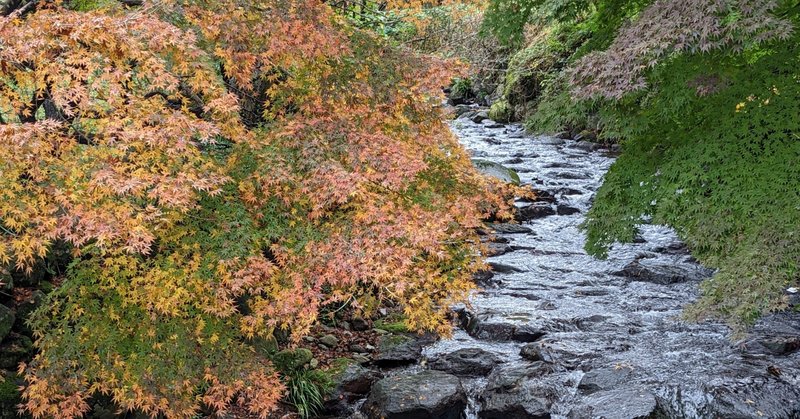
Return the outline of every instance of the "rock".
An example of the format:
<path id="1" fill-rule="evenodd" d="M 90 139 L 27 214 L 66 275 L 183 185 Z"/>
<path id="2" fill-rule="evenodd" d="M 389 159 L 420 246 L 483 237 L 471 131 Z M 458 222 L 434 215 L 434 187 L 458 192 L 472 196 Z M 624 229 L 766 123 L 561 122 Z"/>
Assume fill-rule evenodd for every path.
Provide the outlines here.
<path id="1" fill-rule="evenodd" d="M 356 364 L 349 366 L 340 376 L 336 378 L 337 385 L 337 389 L 347 393 L 359 395 L 367 394 L 370 390 L 373 384 L 382 378 L 382 374 L 378 371 L 366 368 Z"/>
<path id="2" fill-rule="evenodd" d="M 494 286 L 499 285 L 502 281 L 494 278 L 495 273 L 490 270 L 482 270 L 473 274 L 473 281 L 477 284 L 483 286 Z"/>
<path id="3" fill-rule="evenodd" d="M 484 110 L 478 112 L 471 117 L 470 118 L 471 121 L 477 123 L 481 123 L 485 120 L 489 119 L 488 112 L 489 111 Z"/>
<path id="4" fill-rule="evenodd" d="M 368 351 L 365 347 L 359 344 L 353 344 L 349 346 L 349 350 L 352 352 L 359 353 L 367 353 Z"/>
<path id="5" fill-rule="evenodd" d="M 620 271 L 613 273 L 614 275 L 625 277 L 634 281 L 650 282 L 664 285 L 692 281 L 701 281 L 711 276 L 713 271 L 694 265 L 685 265 L 667 264 L 647 259 L 640 260 L 635 260 L 627 265 Z"/>
<path id="6" fill-rule="evenodd" d="M 498 256 L 512 252 L 513 248 L 509 245 L 505 243 L 489 243 L 485 245 L 487 249 L 485 255 L 485 256 L 489 257 Z"/>
<path id="7" fill-rule="evenodd" d="M 369 330 L 370 326 L 369 322 L 366 320 L 362 318 L 352 318 L 350 322 L 353 331 L 364 331 Z"/>
<path id="8" fill-rule="evenodd" d="M 505 273 L 503 274 L 520 273 L 525 272 L 524 270 L 508 265 L 500 263 L 493 262 L 489 262 L 489 266 L 490 266 L 492 271 L 496 273 Z"/>
<path id="9" fill-rule="evenodd" d="M 654 395 L 650 391 L 642 389 L 624 389 L 618 390 L 599 392 L 585 398 L 582 405 L 571 410 L 568 417 L 572 419 L 594 418 L 615 419 L 645 419 L 653 417 L 657 414 L 657 402 Z"/>
<path id="10" fill-rule="evenodd" d="M 556 138 L 564 140 L 571 139 L 572 137 L 570 133 L 565 131 L 563 131 L 558 133 L 557 133 L 553 136 Z"/>
<path id="11" fill-rule="evenodd" d="M 553 388 L 539 382 L 538 377 L 549 372 L 538 365 L 530 369 L 510 368 L 497 368 L 489 375 L 487 386 L 478 398 L 482 409 L 478 412 L 478 417 L 482 419 L 547 419 L 551 418 L 550 411 L 553 401 L 559 397 Z"/>
<path id="12" fill-rule="evenodd" d="M 327 395 L 324 404 L 325 413 L 329 415 L 342 416 L 346 416 L 353 413 L 352 404 L 368 393 L 374 383 L 384 377 L 379 371 L 366 368 L 358 364 L 351 364 L 341 373 L 333 377 L 334 387 Z"/>
<path id="13" fill-rule="evenodd" d="M 558 215 L 571 215 L 575 214 L 580 213 L 580 210 L 577 208 L 569 206 L 563 204 L 559 204 L 556 211 Z"/>
<path id="14" fill-rule="evenodd" d="M 513 341 L 522 343 L 535 342 L 546 334 L 545 332 L 529 325 L 516 325 L 508 323 L 490 323 L 481 321 L 471 313 L 465 311 L 463 314 L 459 312 L 459 318 L 461 326 L 469 335 L 477 339 L 501 342 Z"/>
<path id="15" fill-rule="evenodd" d="M 425 344 L 434 341 L 430 337 L 426 337 L 415 339 L 401 335 L 389 335 L 381 337 L 380 341 L 378 354 L 373 361 L 375 365 L 384 368 L 392 368 L 414 364 L 418 362 L 421 357 L 422 349 Z"/>
<path id="16" fill-rule="evenodd" d="M 534 232 L 531 228 L 517 224 L 499 223 L 501 224 L 489 224 L 488 226 L 497 233 L 502 234 L 526 234 Z"/>
<path id="17" fill-rule="evenodd" d="M 485 127 L 491 129 L 495 129 L 504 128 L 505 126 L 505 125 L 500 123 L 492 122 L 493 123 L 485 124 Z"/>
<path id="18" fill-rule="evenodd" d="M 505 182 L 520 185 L 520 179 L 518 175 L 515 171 L 500 164 L 486 160 L 473 158 L 472 162 L 477 170 L 485 175 L 493 177 Z"/>
<path id="19" fill-rule="evenodd" d="M 510 159 L 504 161 L 504 164 L 520 164 L 524 163 L 524 160 L 520 157 L 514 157 Z"/>
<path id="20" fill-rule="evenodd" d="M 329 348 L 333 348 L 337 346 L 339 342 L 337 338 L 333 335 L 332 334 L 328 334 L 319 338 L 319 342 Z"/>
<path id="21" fill-rule="evenodd" d="M 541 350 L 541 346 L 534 343 L 532 344 L 528 344 L 523 346 L 520 351 L 520 356 L 527 360 L 536 362 L 537 361 L 543 361 Z"/>
<path id="22" fill-rule="evenodd" d="M 517 221 L 522 222 L 542 218 L 556 214 L 556 210 L 548 203 L 536 203 L 518 208 L 516 214 Z"/>
<path id="23" fill-rule="evenodd" d="M 502 362 L 499 357 L 487 351 L 477 348 L 468 348 L 458 350 L 440 357 L 429 363 L 431 369 L 443 371 L 447 373 L 459 376 L 470 376 L 474 377 L 485 376 L 491 372 L 497 364 Z"/>
<path id="24" fill-rule="evenodd" d="M 597 151 L 600 147 L 600 145 L 596 143 L 588 141 L 584 141 L 584 139 L 589 139 L 581 135 L 583 134 L 579 134 L 573 139 L 577 141 L 573 143 L 569 147 L 582 150 L 588 152 Z"/>
<path id="25" fill-rule="evenodd" d="M 561 171 L 563 172 L 551 173 L 550 176 L 558 179 L 573 180 L 581 180 L 590 179 L 592 175 L 585 173 L 566 171 Z"/>
<path id="26" fill-rule="evenodd" d="M 360 364 L 366 364 L 372 362 L 371 358 L 365 355 L 359 354 L 355 354 L 350 357 L 357 363 Z"/>
<path id="27" fill-rule="evenodd" d="M 493 145 L 501 145 L 502 143 L 502 141 L 498 139 L 491 137 L 484 137 L 482 140 L 487 143 Z"/>
<path id="28" fill-rule="evenodd" d="M 0 304 L 0 341 L 2 341 L 9 333 L 14 325 L 15 321 L 15 313 L 9 308 L 4 305 Z"/>
<path id="29" fill-rule="evenodd" d="M 467 397 L 458 377 L 439 371 L 429 370 L 414 374 L 402 374 L 382 379 L 375 384 L 362 408 L 362 412 L 366 413 L 367 417 L 373 419 L 410 419 L 419 418 L 442 419 L 459 419 L 466 407 Z"/>
<path id="30" fill-rule="evenodd" d="M 454 112 L 456 117 L 458 117 L 472 111 L 472 107 L 468 105 L 464 104 L 460 104 L 455 106 Z"/>
<path id="31" fill-rule="evenodd" d="M 633 374 L 631 368 L 613 368 L 601 368 L 589 371 L 582 378 L 578 386 L 578 388 L 586 394 L 590 394 L 600 391 L 612 390 L 625 384 L 630 380 Z"/>
<path id="32" fill-rule="evenodd" d="M 273 363 L 282 371 L 299 369 L 309 363 L 313 358 L 312 352 L 306 348 L 299 348 L 294 350 L 286 349 L 279 352 L 272 358 Z"/>

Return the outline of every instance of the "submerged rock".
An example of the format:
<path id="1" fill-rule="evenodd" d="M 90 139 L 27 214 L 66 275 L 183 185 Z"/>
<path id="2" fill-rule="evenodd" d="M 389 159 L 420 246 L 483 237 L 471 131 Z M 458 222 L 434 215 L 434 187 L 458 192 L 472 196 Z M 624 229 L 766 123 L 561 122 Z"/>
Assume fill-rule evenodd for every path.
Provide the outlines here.
<path id="1" fill-rule="evenodd" d="M 649 391 L 645 389 L 624 389 L 596 393 L 583 399 L 583 404 L 571 410 L 569 415 L 570 419 L 598 418 L 609 419 L 646 419 L 654 417 L 657 412 L 657 402 L 655 396 Z"/>
<path id="2" fill-rule="evenodd" d="M 657 261 L 652 261 L 648 259 L 640 259 L 632 262 L 625 266 L 622 270 L 613 273 L 614 275 L 628 278 L 634 281 L 650 282 L 663 285 L 692 281 L 700 281 L 711 276 L 712 271 L 697 265 L 687 265 L 669 264 Z"/>
<path id="3" fill-rule="evenodd" d="M 520 180 L 519 175 L 513 170 L 498 163 L 481 159 L 472 159 L 473 164 L 477 170 L 485 175 L 493 177 L 505 182 L 520 185 Z"/>
<path id="4" fill-rule="evenodd" d="M 534 232 L 531 228 L 517 224 L 499 223 L 497 224 L 489 224 L 488 226 L 492 229 L 497 233 L 502 234 L 526 234 Z"/>
<path id="5" fill-rule="evenodd" d="M 439 371 L 429 370 L 414 374 L 402 374 L 382 379 L 374 385 L 368 398 L 362 407 L 362 411 L 371 419 L 412 419 L 419 418 L 442 419 L 459 419 L 466 407 L 467 397 L 458 377 Z"/>

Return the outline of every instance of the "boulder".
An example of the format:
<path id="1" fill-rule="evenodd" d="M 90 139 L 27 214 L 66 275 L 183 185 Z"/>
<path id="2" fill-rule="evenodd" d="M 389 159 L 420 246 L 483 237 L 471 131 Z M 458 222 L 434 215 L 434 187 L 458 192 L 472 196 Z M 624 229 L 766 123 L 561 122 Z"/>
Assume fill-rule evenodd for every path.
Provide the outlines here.
<path id="1" fill-rule="evenodd" d="M 351 364 L 343 372 L 332 378 L 335 384 L 333 389 L 328 393 L 324 403 L 325 413 L 331 415 L 345 416 L 353 412 L 352 404 L 356 401 L 360 399 L 369 392 L 374 383 L 383 378 L 382 374 L 378 371 L 366 368 L 358 364 Z"/>
<path id="2" fill-rule="evenodd" d="M 419 418 L 442 419 L 459 419 L 466 407 L 467 400 L 465 392 L 458 377 L 439 371 L 430 370 L 417 373 L 402 374 L 382 379 L 374 385 L 367 400 L 361 409 L 370 419 L 412 419 Z"/>
<path id="3" fill-rule="evenodd" d="M 657 414 L 657 402 L 655 397 L 650 391 L 643 389 L 622 389 L 595 393 L 585 398 L 582 404 L 572 409 L 569 414 L 570 419 L 596 418 L 613 419 L 645 419 L 653 417 Z"/>
<path id="4" fill-rule="evenodd" d="M 329 348 L 333 348 L 337 346 L 339 342 L 338 338 L 337 337 L 331 334 L 327 334 L 327 335 L 322 336 L 318 341 L 325 346 Z"/>
<path id="5" fill-rule="evenodd" d="M 571 215 L 575 214 L 580 213 L 580 210 L 577 208 L 562 204 L 559 204 L 556 211 L 558 215 Z"/>
<path id="6" fill-rule="evenodd" d="M 463 329 L 471 336 L 477 339 L 500 342 L 505 342 L 512 341 L 525 343 L 534 342 L 547 334 L 540 329 L 527 325 L 517 325 L 509 323 L 494 323 L 481 321 L 471 313 L 465 311 L 459 313 L 459 318 Z"/>
<path id="7" fill-rule="evenodd" d="M 505 243 L 486 243 L 486 249 L 485 256 L 489 257 L 498 256 L 508 253 L 512 252 L 513 248 L 509 245 Z"/>
<path id="8" fill-rule="evenodd" d="M 491 372 L 497 364 L 502 362 L 499 357 L 489 352 L 479 348 L 464 348 L 439 357 L 428 363 L 431 369 L 438 370 L 458 376 L 473 376 L 471 377 L 485 376 Z"/>
<path id="9" fill-rule="evenodd" d="M 554 215 L 558 212 L 549 203 L 543 202 L 538 202 L 533 204 L 517 208 L 515 217 L 517 221 L 522 222 Z"/>
<path id="10" fill-rule="evenodd" d="M 551 417 L 550 410 L 554 401 L 558 399 L 558 393 L 552 388 L 538 378 L 552 372 L 543 365 L 537 365 L 527 369 L 522 369 L 518 367 L 508 368 L 496 368 L 489 377 L 487 385 L 479 397 L 481 408 L 477 416 L 481 419 L 547 419 Z"/>
<path id="11" fill-rule="evenodd" d="M 384 368 L 392 368 L 415 364 L 420 360 L 422 352 L 423 346 L 434 341 L 434 339 L 428 336 L 420 338 L 413 338 L 402 335 L 387 335 L 382 337 L 379 342 L 378 354 L 373 361 L 374 365 Z"/>
<path id="12" fill-rule="evenodd" d="M 488 111 L 484 110 L 476 113 L 471 117 L 470 118 L 471 121 L 477 123 L 481 123 L 485 120 L 489 119 Z"/>

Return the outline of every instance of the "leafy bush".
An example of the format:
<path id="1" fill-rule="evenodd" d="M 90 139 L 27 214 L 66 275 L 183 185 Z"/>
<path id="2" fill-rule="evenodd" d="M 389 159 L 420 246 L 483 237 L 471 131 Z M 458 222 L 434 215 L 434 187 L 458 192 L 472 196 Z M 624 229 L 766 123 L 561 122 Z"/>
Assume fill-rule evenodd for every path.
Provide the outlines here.
<path id="1" fill-rule="evenodd" d="M 190 417 L 203 405 L 222 413 L 236 402 L 253 414 L 267 416 L 288 386 L 303 406 L 315 405 L 308 377 L 285 384 L 266 354 L 255 352 L 253 345 L 281 335 L 296 342 L 313 326 L 321 306 L 332 303 L 392 300 L 404 309 L 410 329 L 449 333 L 448 306 L 464 299 L 472 287 L 471 274 L 481 267 L 474 228 L 495 208 L 510 216 L 505 198 L 489 190 L 499 188 L 477 173 L 439 115 L 440 88 L 451 79 L 452 67 L 343 24 L 327 6 L 314 0 L 268 0 L 245 2 L 162 1 L 157 7 L 131 8 L 115 2 L 102 10 L 74 11 L 46 1 L 27 13 L 0 18 L 0 128 L 0 246 L 0 263 L 28 268 L 47 254 L 58 239 L 70 244 L 74 258 L 63 282 L 30 318 L 39 353 L 25 369 L 24 407 L 36 417 L 77 417 L 89 410 L 88 399 L 98 393 L 110 395 L 122 410 L 138 410 L 153 416 Z"/>

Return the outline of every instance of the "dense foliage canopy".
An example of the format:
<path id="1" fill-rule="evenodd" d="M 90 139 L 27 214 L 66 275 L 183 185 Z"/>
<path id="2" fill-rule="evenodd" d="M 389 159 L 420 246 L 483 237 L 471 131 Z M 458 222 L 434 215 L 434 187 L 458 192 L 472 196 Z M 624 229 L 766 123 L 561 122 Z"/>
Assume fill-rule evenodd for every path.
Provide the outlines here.
<path id="1" fill-rule="evenodd" d="M 74 258 L 62 283 L 31 319 L 39 354 L 23 369 L 27 383 L 24 408 L 36 417 L 75 417 L 87 412 L 92 395 L 108 395 L 123 409 L 137 409 L 151 415 L 191 417 L 204 405 L 221 414 L 236 403 L 265 418 L 281 395 L 284 386 L 264 353 L 254 350 L 258 341 L 287 335 L 289 344 L 305 335 L 324 305 L 346 302 L 364 312 L 374 309 L 374 301 L 391 300 L 403 306 L 411 329 L 448 332 L 448 304 L 466 297 L 472 273 L 481 267 L 474 228 L 488 212 L 508 210 L 441 122 L 439 93 L 452 75 L 453 66 L 400 48 L 350 26 L 318 0 L 168 0 L 146 3 L 99 1 L 25 3 L 0 22 L 0 262 L 28 270 L 58 242 L 68 245 Z"/>

